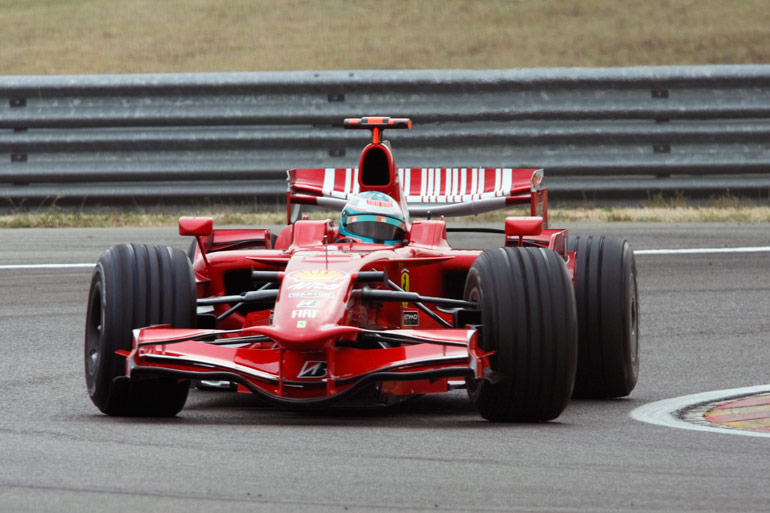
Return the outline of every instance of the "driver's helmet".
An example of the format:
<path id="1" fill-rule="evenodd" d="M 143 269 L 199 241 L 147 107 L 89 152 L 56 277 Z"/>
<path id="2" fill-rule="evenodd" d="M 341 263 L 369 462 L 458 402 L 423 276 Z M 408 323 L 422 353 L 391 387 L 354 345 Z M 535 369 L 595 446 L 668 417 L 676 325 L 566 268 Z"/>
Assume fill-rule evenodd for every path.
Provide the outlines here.
<path id="1" fill-rule="evenodd" d="M 339 234 L 343 237 L 352 237 L 367 242 L 395 245 L 403 242 L 407 230 L 405 217 L 399 205 L 393 198 L 386 194 L 374 191 L 367 191 L 357 195 L 350 199 L 341 212 Z"/>

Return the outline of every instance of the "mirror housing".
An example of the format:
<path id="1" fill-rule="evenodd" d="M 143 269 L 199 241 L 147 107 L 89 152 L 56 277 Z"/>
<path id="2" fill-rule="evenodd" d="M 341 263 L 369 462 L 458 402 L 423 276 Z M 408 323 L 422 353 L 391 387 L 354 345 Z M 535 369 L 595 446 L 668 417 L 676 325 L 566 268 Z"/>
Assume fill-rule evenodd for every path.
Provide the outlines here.
<path id="1" fill-rule="evenodd" d="M 179 234 L 185 236 L 208 237 L 213 233 L 213 219 L 209 217 L 180 217 L 179 222 Z"/>
<path id="2" fill-rule="evenodd" d="M 532 216 L 528 217 L 505 217 L 505 233 L 506 237 L 525 236 L 533 236 L 540 235 L 543 230 L 543 217 L 539 216 Z"/>

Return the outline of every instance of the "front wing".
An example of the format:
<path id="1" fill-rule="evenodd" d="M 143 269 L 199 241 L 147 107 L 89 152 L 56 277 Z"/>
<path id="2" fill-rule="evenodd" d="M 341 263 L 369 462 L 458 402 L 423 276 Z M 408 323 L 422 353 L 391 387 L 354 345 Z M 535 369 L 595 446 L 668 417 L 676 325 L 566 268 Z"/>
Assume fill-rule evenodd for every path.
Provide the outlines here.
<path id="1" fill-rule="evenodd" d="M 381 394 L 395 396 L 443 392 L 448 391 L 457 380 L 490 379 L 488 355 L 483 353 L 477 345 L 477 331 L 472 329 L 408 330 L 367 330 L 362 328 L 335 326 L 335 336 L 350 343 L 329 344 L 323 351 L 303 351 L 289 350 L 274 342 L 275 331 L 269 326 L 255 326 L 236 331 L 171 329 L 167 325 L 134 330 L 134 349 L 127 355 L 127 375 L 132 379 L 151 377 L 173 377 L 179 379 L 231 381 L 238 384 L 241 391 L 249 391 L 270 402 L 285 406 L 326 406 L 348 397 L 367 385 L 378 384 Z M 364 338 L 370 342 L 382 341 L 382 348 L 357 348 L 355 341 Z"/>

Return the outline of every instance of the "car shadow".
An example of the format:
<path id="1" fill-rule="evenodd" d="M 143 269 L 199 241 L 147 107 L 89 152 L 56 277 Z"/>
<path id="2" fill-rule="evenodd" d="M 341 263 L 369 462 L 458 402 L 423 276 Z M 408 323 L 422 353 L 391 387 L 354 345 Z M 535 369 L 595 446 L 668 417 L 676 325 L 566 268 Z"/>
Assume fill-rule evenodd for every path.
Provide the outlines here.
<path id="1" fill-rule="evenodd" d="M 531 426 L 555 428 L 568 425 L 558 419 L 543 423 L 500 423 L 487 421 L 477 413 L 464 391 L 414 397 L 395 405 L 343 404 L 321 409 L 291 410 L 274 406 L 252 395 L 228 392 L 193 390 L 187 405 L 177 417 L 172 419 L 132 419 L 136 421 L 168 422 L 195 425 L 261 425 L 284 426 L 371 427 L 406 428 L 411 429 L 416 427 L 448 429 L 468 427 L 498 429 L 502 427 Z"/>

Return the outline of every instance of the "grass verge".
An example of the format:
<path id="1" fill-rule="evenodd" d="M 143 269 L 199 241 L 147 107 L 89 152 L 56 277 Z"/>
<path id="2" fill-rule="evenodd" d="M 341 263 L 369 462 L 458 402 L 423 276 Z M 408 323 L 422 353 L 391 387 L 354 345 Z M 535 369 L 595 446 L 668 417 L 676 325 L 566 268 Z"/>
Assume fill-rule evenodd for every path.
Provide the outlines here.
<path id="1" fill-rule="evenodd" d="M 281 210 L 258 212 L 223 207 L 219 208 L 187 211 L 176 209 L 172 211 L 135 209 L 129 210 L 74 211 L 56 207 L 41 211 L 13 212 L 0 215 L 0 228 L 76 227 L 175 226 L 180 215 L 188 215 L 212 217 L 216 225 L 238 225 L 259 226 L 271 224 L 286 224 L 286 213 Z M 548 211 L 551 225 L 557 226 L 561 223 L 578 222 L 608 223 L 613 222 L 651 222 L 662 223 L 707 222 L 770 223 L 770 205 L 744 205 L 726 199 L 715 201 L 708 205 L 690 205 L 673 202 L 669 204 L 652 203 L 643 207 L 552 206 Z M 448 218 L 452 222 L 491 222 L 500 221 L 507 216 L 529 215 L 527 209 L 510 209 L 466 217 Z M 310 218 L 330 218 L 337 222 L 338 214 L 334 212 L 310 212 Z"/>
<path id="2" fill-rule="evenodd" d="M 344 69 L 484 69 L 553 66 L 605 66 L 763 63 L 770 61 L 770 4 L 765 0 L 582 0 L 573 2 L 561 0 L 395 0 L 388 2 L 373 0 L 230 0 L 221 3 L 210 0 L 122 0 L 116 3 L 99 0 L 0 0 L 0 14 L 3 20 L 3 50 L 0 54 L 0 69 L 7 75 L 52 74 L 156 73 Z"/>

